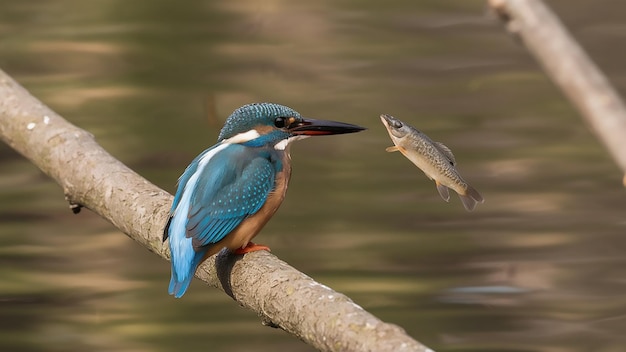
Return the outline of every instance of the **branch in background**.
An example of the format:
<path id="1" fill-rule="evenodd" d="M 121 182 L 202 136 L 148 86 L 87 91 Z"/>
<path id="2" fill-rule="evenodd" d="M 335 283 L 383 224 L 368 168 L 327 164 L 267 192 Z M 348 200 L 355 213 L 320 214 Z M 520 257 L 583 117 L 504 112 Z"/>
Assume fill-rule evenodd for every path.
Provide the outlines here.
<path id="1" fill-rule="evenodd" d="M 623 180 L 626 187 L 626 150 L 624 142 L 626 138 L 626 107 L 609 82 L 567 31 L 559 20 L 541 0 L 489 0 L 489 4 L 507 26 L 508 30 L 521 38 L 526 46 L 540 63 L 550 77 L 582 114 L 597 136 L 602 141 L 617 164 L 625 175 Z"/>
<path id="2" fill-rule="evenodd" d="M 162 232 L 172 199 L 171 195 L 152 184 L 114 158 L 98 145 L 91 134 L 69 123 L 31 95 L 8 75 L 0 70 L 0 139 L 27 158 L 63 187 L 64 192 L 74 211 L 79 204 L 90 209 L 107 220 L 130 237 L 161 257 L 169 259 L 167 248 L 161 241 Z M 266 325 L 280 328 L 322 351 L 433 351 L 411 338 L 401 327 L 383 322 L 354 303 L 346 296 L 318 283 L 266 251 L 258 251 L 243 256 L 233 256 L 224 252 L 207 260 L 199 269 L 196 276 L 209 285 L 220 288 L 243 306 L 257 313 Z M 168 278 L 164 277 L 164 295 Z M 173 298 L 171 304 L 178 303 Z"/>

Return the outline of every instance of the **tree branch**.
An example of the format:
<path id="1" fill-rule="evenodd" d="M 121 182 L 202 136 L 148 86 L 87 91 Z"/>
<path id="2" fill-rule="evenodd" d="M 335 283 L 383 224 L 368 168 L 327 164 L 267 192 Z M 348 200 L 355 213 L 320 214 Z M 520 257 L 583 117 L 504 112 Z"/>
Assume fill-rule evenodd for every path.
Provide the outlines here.
<path id="1" fill-rule="evenodd" d="M 96 143 L 92 135 L 69 123 L 31 95 L 8 75 L 0 70 L 0 138 L 31 161 L 61 185 L 67 198 L 74 210 L 79 205 L 89 208 L 145 247 L 164 258 L 169 259 L 168 247 L 161 242 L 162 233 L 172 196 L 150 183 L 110 155 Z M 253 252 L 242 257 L 231 255 L 224 251 L 206 261 L 195 275 L 209 285 L 220 288 L 243 306 L 256 312 L 262 319 L 264 324 L 283 329 L 322 351 L 432 351 L 413 339 L 400 327 L 383 322 L 354 303 L 346 296 L 318 283 L 266 251 Z"/>
<path id="2" fill-rule="evenodd" d="M 526 46 L 540 63 L 556 85 L 564 92 L 574 106 L 576 106 L 597 136 L 601 140 L 625 175 L 623 180 L 626 187 L 626 150 L 623 145 L 626 138 L 626 109 L 619 96 L 606 78 L 567 31 L 559 20 L 541 0 L 489 0 L 489 4 L 507 26 L 508 30 L 522 39 Z"/>

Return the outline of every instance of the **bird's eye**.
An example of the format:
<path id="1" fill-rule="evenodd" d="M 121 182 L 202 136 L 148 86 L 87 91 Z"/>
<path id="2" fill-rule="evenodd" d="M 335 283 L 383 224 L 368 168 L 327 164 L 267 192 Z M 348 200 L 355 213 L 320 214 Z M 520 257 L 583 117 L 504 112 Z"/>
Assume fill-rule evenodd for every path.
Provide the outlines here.
<path id="1" fill-rule="evenodd" d="M 286 122 L 286 118 L 282 117 L 277 117 L 274 122 L 274 123 L 277 128 L 281 128 L 285 127 Z"/>
<path id="2" fill-rule="evenodd" d="M 403 127 L 403 126 L 402 122 L 395 120 L 392 123 L 392 124 L 394 128 L 398 128 L 398 129 Z"/>

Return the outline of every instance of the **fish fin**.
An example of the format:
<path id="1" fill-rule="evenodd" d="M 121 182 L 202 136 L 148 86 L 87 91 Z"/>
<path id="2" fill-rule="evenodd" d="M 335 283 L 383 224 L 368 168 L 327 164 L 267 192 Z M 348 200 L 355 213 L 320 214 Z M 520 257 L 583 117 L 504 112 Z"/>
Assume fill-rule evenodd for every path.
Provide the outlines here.
<path id="1" fill-rule="evenodd" d="M 444 201 L 448 202 L 450 198 L 448 187 L 447 187 L 435 180 L 437 190 L 440 195 Z"/>
<path id="2" fill-rule="evenodd" d="M 440 142 L 434 142 L 436 148 L 440 151 L 447 157 L 450 162 L 452 166 L 456 166 L 456 161 L 454 156 L 451 150 L 447 146 Z"/>
<path id="3" fill-rule="evenodd" d="M 401 150 L 396 146 L 395 145 L 393 146 L 388 147 L 384 150 L 387 152 L 395 152 Z"/>
<path id="4" fill-rule="evenodd" d="M 459 194 L 459 196 L 464 206 L 467 211 L 472 211 L 475 207 L 477 203 L 483 203 L 484 201 L 483 197 L 472 187 L 468 185 L 468 187 L 465 193 L 466 194 Z"/>

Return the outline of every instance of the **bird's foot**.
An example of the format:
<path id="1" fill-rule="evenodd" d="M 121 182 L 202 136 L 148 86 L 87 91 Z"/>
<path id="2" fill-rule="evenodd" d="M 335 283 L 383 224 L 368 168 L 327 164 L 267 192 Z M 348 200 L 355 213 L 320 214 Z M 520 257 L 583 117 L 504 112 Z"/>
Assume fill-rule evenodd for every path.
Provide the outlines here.
<path id="1" fill-rule="evenodd" d="M 249 242 L 245 247 L 236 249 L 234 252 L 234 254 L 240 255 L 256 251 L 264 250 L 271 251 L 269 247 L 264 245 L 256 244 L 252 242 Z"/>

